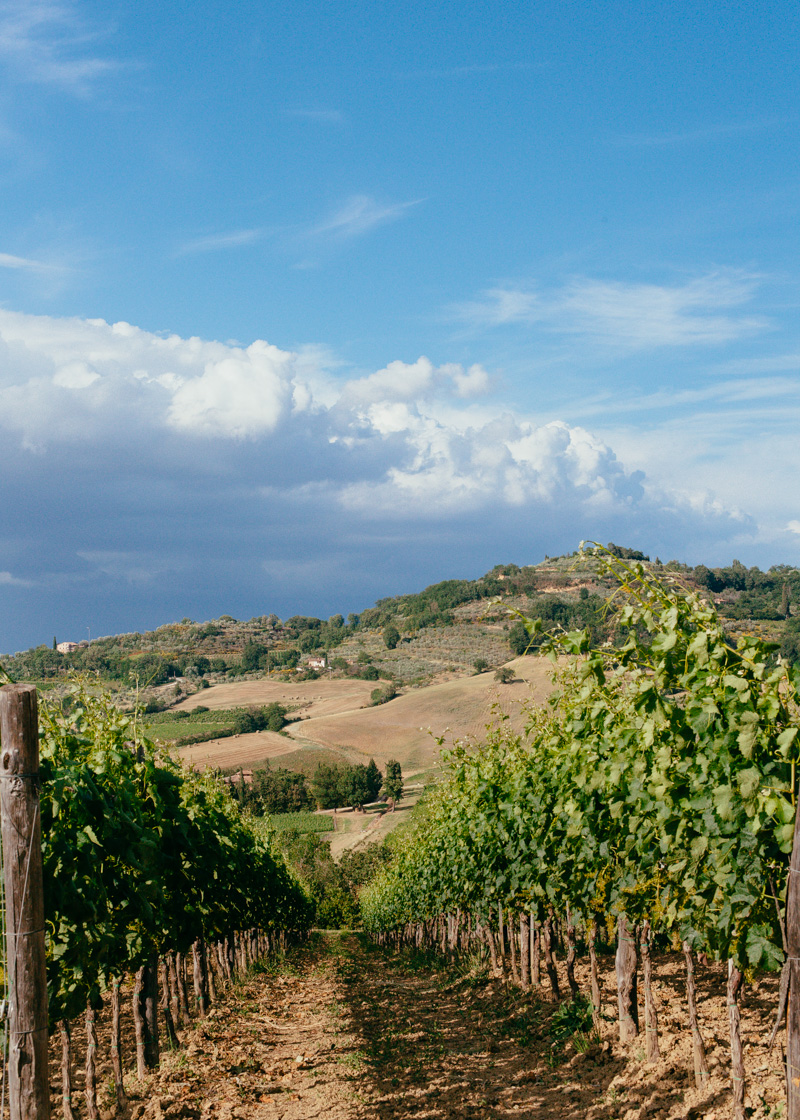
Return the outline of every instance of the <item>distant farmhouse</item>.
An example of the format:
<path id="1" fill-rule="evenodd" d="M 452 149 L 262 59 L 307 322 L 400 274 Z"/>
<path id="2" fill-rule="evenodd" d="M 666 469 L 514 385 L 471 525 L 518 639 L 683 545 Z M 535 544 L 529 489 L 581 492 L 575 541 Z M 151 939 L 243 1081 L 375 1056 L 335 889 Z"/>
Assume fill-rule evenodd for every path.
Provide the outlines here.
<path id="1" fill-rule="evenodd" d="M 79 647 L 78 643 L 70 641 L 65 641 L 57 644 L 56 648 L 59 653 L 71 653 L 76 651 Z"/>

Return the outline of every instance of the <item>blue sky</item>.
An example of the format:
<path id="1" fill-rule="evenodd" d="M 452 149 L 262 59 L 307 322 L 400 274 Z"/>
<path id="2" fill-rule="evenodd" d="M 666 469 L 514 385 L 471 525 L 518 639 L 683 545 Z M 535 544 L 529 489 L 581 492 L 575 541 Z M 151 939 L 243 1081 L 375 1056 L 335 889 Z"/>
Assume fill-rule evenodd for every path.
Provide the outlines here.
<path id="1" fill-rule="evenodd" d="M 18 0 L 0 4 L 0 500 L 0 649 L 151 626 L 178 617 L 344 612 L 451 575 L 477 575 L 498 561 L 534 562 L 596 536 L 691 562 L 800 563 L 797 420 L 800 397 L 797 7 L 788 3 L 405 3 L 94 3 Z"/>

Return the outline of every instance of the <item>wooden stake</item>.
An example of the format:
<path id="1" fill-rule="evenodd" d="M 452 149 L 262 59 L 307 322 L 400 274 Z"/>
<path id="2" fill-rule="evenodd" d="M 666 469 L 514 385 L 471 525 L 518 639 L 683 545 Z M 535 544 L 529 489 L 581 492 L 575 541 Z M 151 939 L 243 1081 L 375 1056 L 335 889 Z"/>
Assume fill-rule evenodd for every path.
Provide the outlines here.
<path id="1" fill-rule="evenodd" d="M 124 1086 L 121 1049 L 121 1018 L 120 995 L 120 977 L 116 976 L 112 978 L 111 1001 L 112 1016 L 111 1033 L 111 1061 L 114 1080 L 117 1105 L 120 1110 L 124 1108 L 127 1102 Z"/>
<path id="2" fill-rule="evenodd" d="M 743 985 L 743 975 L 732 959 L 728 959 L 728 970 L 727 1000 L 729 1017 L 732 1072 L 733 1120 L 745 1120 L 745 1069 L 740 1029 L 740 1021 L 739 1000 Z"/>
<path id="3" fill-rule="evenodd" d="M 132 1009 L 135 1035 L 137 1066 L 137 1076 L 140 1081 L 147 1075 L 147 1068 L 145 1050 L 145 1034 L 144 995 L 144 979 L 145 968 L 141 967 L 136 971 L 134 987 L 132 998 Z"/>
<path id="4" fill-rule="evenodd" d="M 696 1005 L 696 992 L 694 978 L 694 968 L 692 951 L 688 941 L 683 941 L 683 952 L 686 964 L 686 982 L 687 1000 L 693 1044 L 693 1055 L 695 1082 L 697 1088 L 702 1088 L 708 1080 L 709 1074 L 703 1040 L 700 1031 Z"/>
<path id="5" fill-rule="evenodd" d="M 508 911 L 508 936 L 510 955 L 512 982 L 517 986 L 521 986 L 521 979 L 518 971 L 516 945 L 515 928 L 515 924 L 513 912 Z"/>
<path id="6" fill-rule="evenodd" d="M 645 920 L 642 925 L 640 933 L 640 947 L 643 969 L 643 982 L 645 1006 L 646 1056 L 648 1062 L 657 1062 L 660 1057 L 657 1010 L 652 989 L 652 964 L 650 950 L 650 922 Z"/>
<path id="7" fill-rule="evenodd" d="M 530 948 L 529 925 L 528 915 L 524 912 L 520 914 L 519 924 L 521 985 L 524 991 L 530 989 Z"/>
<path id="8" fill-rule="evenodd" d="M 202 939 L 197 939 L 193 944 L 193 981 L 197 1013 L 200 1018 L 205 1018 L 208 1010 L 208 996 L 207 981 L 204 966 Z"/>
<path id="9" fill-rule="evenodd" d="M 97 1038 L 94 1008 L 88 1002 L 85 1014 L 86 1040 L 87 1038 L 85 1069 L 85 1096 L 88 1120 L 99 1120 L 99 1113 L 97 1103 L 96 1063 L 97 1045 Z"/>
<path id="10" fill-rule="evenodd" d="M 621 1042 L 629 1042 L 638 1036 L 639 1028 L 637 994 L 637 957 L 635 939 L 624 915 L 620 915 L 618 922 L 618 945 L 616 955 L 616 972 L 618 996 L 619 1036 Z"/>
<path id="11" fill-rule="evenodd" d="M 800 798 L 797 807 L 793 846 L 788 877 L 786 904 L 787 961 L 789 973 L 789 989 L 786 1013 L 787 1028 L 786 1049 L 787 1111 L 785 1120 L 800 1120 L 800 822 Z"/>
<path id="12" fill-rule="evenodd" d="M 0 798 L 8 951 L 8 988 L 10 1004 L 9 1055 L 8 1059 L 10 1120 L 50 1120 L 50 1092 L 48 1070 L 48 1008 L 45 960 L 44 912 L 39 801 L 39 756 L 37 695 L 35 687 L 27 685 L 6 685 L 0 689 Z"/>
<path id="13" fill-rule="evenodd" d="M 595 1030 L 599 1031 L 602 1023 L 602 992 L 599 979 L 596 948 L 597 934 L 597 921 L 592 919 L 589 926 L 588 936 L 590 963 L 590 977 L 593 1023 Z"/>
<path id="14" fill-rule="evenodd" d="M 62 1080 L 62 1111 L 64 1120 L 75 1120 L 75 1114 L 72 1107 L 72 1064 L 71 1043 L 69 1025 L 66 1020 L 61 1020 L 59 1024 L 62 1046 L 61 1072 Z"/>
<path id="15" fill-rule="evenodd" d="M 552 916 L 548 916 L 542 926 L 541 935 L 545 967 L 548 975 L 553 996 L 555 1000 L 560 1000 L 561 996 L 557 972 L 552 949 L 553 938 L 552 925 Z"/>
<path id="16" fill-rule="evenodd" d="M 539 924 L 536 920 L 532 912 L 529 919 L 530 938 L 531 942 L 530 950 L 531 962 L 531 983 L 533 987 L 538 988 L 540 981 L 540 935 Z"/>
<path id="17" fill-rule="evenodd" d="M 186 981 L 185 954 L 175 953 L 176 976 L 181 1014 L 188 1026 L 191 1020 L 191 1014 Z"/>
<path id="18" fill-rule="evenodd" d="M 568 910 L 567 915 L 566 932 L 566 940 L 568 948 L 566 962 L 566 969 L 568 982 L 573 1000 L 577 999 L 580 990 L 576 981 L 574 971 L 576 955 L 576 931 Z"/>
<path id="19" fill-rule="evenodd" d="M 171 1002 L 169 960 L 169 954 L 160 961 L 159 970 L 161 985 L 161 1011 L 164 1024 L 164 1032 L 168 1049 L 174 1049 L 179 1045 L 172 1013 Z"/>

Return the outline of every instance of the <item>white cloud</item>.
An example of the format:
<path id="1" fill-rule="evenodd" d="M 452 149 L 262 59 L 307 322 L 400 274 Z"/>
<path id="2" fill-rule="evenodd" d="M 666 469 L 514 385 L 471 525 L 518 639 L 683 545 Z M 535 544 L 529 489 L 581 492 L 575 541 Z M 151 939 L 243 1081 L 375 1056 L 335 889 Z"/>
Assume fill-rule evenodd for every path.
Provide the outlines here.
<path id="1" fill-rule="evenodd" d="M 730 313 L 750 301 L 755 291 L 758 278 L 737 272 L 717 272 L 676 285 L 665 285 L 603 281 L 589 278 L 576 278 L 552 293 L 542 294 L 531 289 L 495 288 L 488 290 L 481 299 L 451 308 L 454 317 L 474 327 L 497 327 L 511 324 L 538 325 L 551 332 L 584 337 L 595 342 L 632 351 L 669 346 L 716 345 L 760 333 L 769 328 L 769 322 L 762 317 Z"/>
<path id="2" fill-rule="evenodd" d="M 0 253 L 0 268 L 36 272 L 58 272 L 63 271 L 63 267 L 59 265 L 21 257 L 5 253 Z"/>
<path id="3" fill-rule="evenodd" d="M 800 535 L 800 520 L 793 519 L 786 524 L 786 529 L 792 533 Z"/>
<path id="4" fill-rule="evenodd" d="M 28 82 L 56 85 L 80 95 L 85 95 L 98 77 L 118 68 L 118 64 L 97 54 L 93 48 L 102 34 L 98 27 L 89 25 L 81 15 L 76 5 L 65 0 L 7 0 L 0 4 L 0 56 L 15 66 L 19 75 Z"/>
<path id="5" fill-rule="evenodd" d="M 176 250 L 175 256 L 181 256 L 218 251 L 250 245 L 262 240 L 268 231 L 262 228 L 251 228 L 204 236 L 187 241 Z"/>
<path id="6" fill-rule="evenodd" d="M 30 581 L 25 580 L 15 577 L 8 571 L 0 571 L 0 585 L 7 586 L 25 587 L 30 586 Z"/>
<path id="7" fill-rule="evenodd" d="M 168 412 L 168 419 L 174 427 L 196 433 L 239 437 L 252 436 L 274 430 L 286 413 L 293 397 L 292 370 L 294 356 L 262 341 L 257 341 L 243 351 L 238 348 L 221 360 L 207 362 L 201 375 L 187 378 L 177 383 Z"/>
<path id="8" fill-rule="evenodd" d="M 310 231 L 312 235 L 320 236 L 325 235 L 341 239 L 348 239 L 361 236 L 379 226 L 399 219 L 411 208 L 419 204 L 423 200 L 417 200 L 396 204 L 381 204 L 367 195 L 355 195 L 346 200 L 341 206 Z"/>
<path id="9" fill-rule="evenodd" d="M 696 547 L 754 533 L 749 511 L 759 508 L 758 475 L 742 486 L 752 449 L 731 437 L 716 475 L 707 462 L 720 448 L 703 445 L 700 421 L 636 438 L 624 430 L 597 433 L 563 420 L 542 421 L 496 408 L 489 396 L 477 406 L 466 398 L 486 391 L 490 375 L 480 366 L 395 361 L 367 376 L 350 377 L 319 347 L 294 354 L 259 340 L 247 346 L 145 331 L 128 323 L 32 316 L 0 310 L 0 502 L 21 512 L 0 540 L 0 581 L 18 594 L 18 612 L 40 612 L 46 631 L 65 628 L 53 619 L 67 600 L 80 625 L 89 625 L 102 595 L 112 604 L 141 594 L 141 603 L 164 603 L 161 618 L 221 614 L 220 588 L 239 588 L 252 614 L 263 612 L 267 572 L 295 573 L 295 609 L 313 610 L 301 581 L 303 571 L 321 573 L 313 586 L 348 587 L 347 602 L 385 593 L 388 564 L 407 581 L 486 564 L 508 555 L 531 559 L 586 538 L 621 539 L 638 547 L 678 537 Z M 769 479 L 784 542 L 787 522 L 798 515 L 790 497 Z M 139 628 L 129 621 L 92 623 L 92 631 Z M 733 461 L 741 464 L 733 486 L 723 477 Z M 37 587 L 36 602 L 24 599 L 27 584 Z M 777 441 L 796 440 L 792 423 Z"/>

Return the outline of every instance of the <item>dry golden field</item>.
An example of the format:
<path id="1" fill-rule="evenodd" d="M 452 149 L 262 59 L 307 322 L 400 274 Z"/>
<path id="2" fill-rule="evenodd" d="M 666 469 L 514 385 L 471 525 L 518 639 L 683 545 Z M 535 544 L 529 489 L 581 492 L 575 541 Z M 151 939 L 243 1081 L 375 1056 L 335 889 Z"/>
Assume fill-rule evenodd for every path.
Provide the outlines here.
<path id="1" fill-rule="evenodd" d="M 365 706 L 378 682 L 342 680 L 300 682 L 252 681 L 220 685 L 203 691 L 202 702 L 208 709 L 277 702 L 293 707 L 295 715 L 309 716 L 289 725 L 288 735 L 265 732 L 230 737 L 181 748 L 176 754 L 195 766 L 240 767 L 275 758 L 277 765 L 306 770 L 312 752 L 315 760 L 367 761 L 373 756 L 381 769 L 389 758 L 397 758 L 406 776 L 436 766 L 440 757 L 436 738 L 443 735 L 447 744 L 464 737 L 479 740 L 496 717 L 495 705 L 509 716 L 509 725 L 517 730 L 524 725 L 523 703 L 541 703 L 550 692 L 549 662 L 528 656 L 508 662 L 516 677 L 512 684 L 498 684 L 492 672 L 456 679 L 409 691 L 386 704 L 373 707 Z M 178 706 L 191 709 L 200 701 L 196 694 Z"/>

